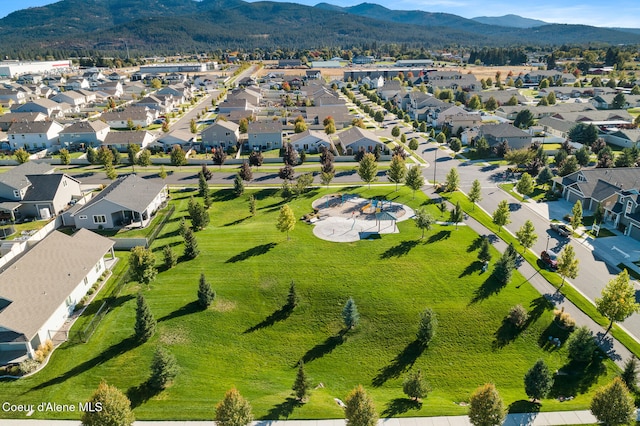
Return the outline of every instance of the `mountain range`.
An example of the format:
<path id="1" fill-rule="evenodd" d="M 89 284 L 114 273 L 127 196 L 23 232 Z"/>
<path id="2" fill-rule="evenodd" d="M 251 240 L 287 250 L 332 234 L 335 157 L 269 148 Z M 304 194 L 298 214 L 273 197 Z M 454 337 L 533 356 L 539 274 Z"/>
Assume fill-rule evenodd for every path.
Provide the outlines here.
<path id="1" fill-rule="evenodd" d="M 65 56 L 72 52 L 121 52 L 125 46 L 135 53 L 165 53 L 207 51 L 215 49 L 303 49 L 398 44 L 415 47 L 436 48 L 457 46 L 470 47 L 536 45 L 585 44 L 586 39 L 590 45 L 640 44 L 640 30 L 611 29 L 578 25 L 551 24 L 519 17 L 480 18 L 468 19 L 453 14 L 392 10 L 370 2 L 344 8 L 323 2 L 314 6 L 266 1 L 251 3 L 239 0 L 63 0 L 46 6 L 16 11 L 0 20 L 0 50 L 10 57 L 25 57 L 38 54 Z"/>

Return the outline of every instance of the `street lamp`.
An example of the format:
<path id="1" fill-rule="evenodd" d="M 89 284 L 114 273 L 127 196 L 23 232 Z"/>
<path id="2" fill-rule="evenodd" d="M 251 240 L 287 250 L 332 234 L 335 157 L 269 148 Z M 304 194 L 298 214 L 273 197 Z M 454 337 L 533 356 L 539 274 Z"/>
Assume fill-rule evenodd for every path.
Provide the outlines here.
<path id="1" fill-rule="evenodd" d="M 546 247 L 545 251 L 548 251 L 548 248 L 550 239 L 550 235 L 547 234 L 547 240 Z"/>
<path id="2" fill-rule="evenodd" d="M 436 179 L 436 175 L 437 159 L 437 155 L 438 147 L 437 143 L 435 148 L 434 155 L 434 176 L 433 180 L 434 182 L 434 186 L 435 186 L 437 182 Z"/>

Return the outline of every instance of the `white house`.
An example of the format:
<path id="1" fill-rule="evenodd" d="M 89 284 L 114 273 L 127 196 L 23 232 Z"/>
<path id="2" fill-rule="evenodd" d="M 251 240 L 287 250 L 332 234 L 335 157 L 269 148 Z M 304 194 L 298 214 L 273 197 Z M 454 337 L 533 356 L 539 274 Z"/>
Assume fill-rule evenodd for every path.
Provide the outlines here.
<path id="1" fill-rule="evenodd" d="M 335 153 L 336 151 L 328 135 L 324 132 L 312 130 L 306 130 L 306 131 L 290 136 L 290 142 L 296 151 L 304 151 L 310 153 L 315 153 L 319 152 L 321 147 L 324 147 Z"/>
<path id="2" fill-rule="evenodd" d="M 28 251 L 0 274 L 0 364 L 19 361 L 27 357 L 33 357 L 37 347 L 48 339 L 52 339 L 73 312 L 77 304 L 107 268 L 105 258 L 108 252 L 114 260 L 113 241 L 87 230 L 81 230 L 71 237 L 56 230 Z"/>
<path id="3" fill-rule="evenodd" d="M 14 123 L 7 132 L 9 143 L 12 149 L 25 148 L 25 149 L 34 148 L 50 148 L 58 143 L 59 133 L 65 128 L 56 121 L 40 121 L 36 122 L 22 122 Z"/>

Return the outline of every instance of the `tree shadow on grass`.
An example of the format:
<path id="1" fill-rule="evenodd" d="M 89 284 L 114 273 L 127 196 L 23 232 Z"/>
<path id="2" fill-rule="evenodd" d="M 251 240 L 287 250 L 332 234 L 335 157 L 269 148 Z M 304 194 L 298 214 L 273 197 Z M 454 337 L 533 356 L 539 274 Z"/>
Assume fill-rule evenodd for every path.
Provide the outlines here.
<path id="1" fill-rule="evenodd" d="M 435 243 L 439 241 L 444 240 L 449 238 L 451 234 L 451 230 L 442 230 L 437 233 L 432 235 L 427 239 L 426 243 L 428 244 Z"/>
<path id="2" fill-rule="evenodd" d="M 474 296 L 470 303 L 471 304 L 477 303 L 491 296 L 500 292 L 506 285 L 506 283 L 503 283 L 498 280 L 492 272 L 477 290 L 475 291 Z"/>
<path id="3" fill-rule="evenodd" d="M 280 189 L 270 188 L 266 188 L 260 190 L 255 193 L 255 197 L 257 200 L 261 200 L 275 195 L 279 190 Z"/>
<path id="4" fill-rule="evenodd" d="M 148 381 L 145 381 L 138 386 L 130 388 L 127 390 L 126 394 L 131 403 L 131 408 L 135 408 L 141 405 L 146 402 L 153 397 L 159 394 L 161 390 L 154 388 L 150 385 Z"/>
<path id="5" fill-rule="evenodd" d="M 487 237 L 480 235 L 475 239 L 473 240 L 471 244 L 467 247 L 467 252 L 472 252 L 477 250 L 481 248 L 482 241 Z"/>
<path id="6" fill-rule="evenodd" d="M 476 260 L 466 267 L 464 271 L 457 278 L 461 278 L 465 276 L 470 275 L 478 271 L 481 271 L 483 266 L 483 262 Z"/>
<path id="7" fill-rule="evenodd" d="M 511 403 L 508 407 L 508 413 L 511 417 L 512 421 L 516 424 L 521 425 L 532 425 L 539 413 L 540 409 L 540 404 L 529 400 L 518 400 Z"/>
<path id="8" fill-rule="evenodd" d="M 293 306 L 286 304 L 275 311 L 262 321 L 255 325 L 244 331 L 243 334 L 247 334 L 267 327 L 273 326 L 277 322 L 284 321 L 290 316 L 293 311 Z"/>
<path id="9" fill-rule="evenodd" d="M 346 332 L 348 331 L 343 329 L 336 335 L 328 337 L 325 341 L 315 346 L 306 352 L 301 359 L 302 362 L 306 364 L 314 360 L 322 357 L 332 352 L 336 348 L 345 342 L 346 338 Z M 296 362 L 296 367 L 298 364 Z"/>
<path id="10" fill-rule="evenodd" d="M 531 301 L 530 306 L 531 309 L 528 312 L 528 317 L 526 322 L 523 328 L 526 328 L 537 321 L 545 311 L 552 310 L 555 306 L 548 299 L 543 296 L 539 296 L 539 297 Z"/>
<path id="11" fill-rule="evenodd" d="M 391 247 L 381 254 L 380 257 L 382 259 L 388 259 L 388 258 L 405 256 L 415 247 L 419 244 L 419 240 L 407 240 L 402 242 L 395 246 Z"/>
<path id="12" fill-rule="evenodd" d="M 295 398 L 291 397 L 287 397 L 285 401 L 272 407 L 264 417 L 262 417 L 262 420 L 277 420 L 282 418 L 287 419 L 293 413 L 294 409 L 303 405 L 302 402 Z"/>
<path id="13" fill-rule="evenodd" d="M 399 414 L 402 414 L 410 410 L 418 410 L 422 408 L 422 402 L 413 399 L 405 398 L 397 398 L 390 401 L 387 405 L 385 409 L 382 413 L 382 416 L 386 418 L 393 417 Z"/>
<path id="14" fill-rule="evenodd" d="M 560 328 L 554 320 L 552 320 L 545 330 L 541 334 L 539 337 L 538 342 L 539 347 L 546 351 L 552 352 L 558 350 L 561 345 L 564 344 L 571 333 L 571 331 L 567 329 Z M 559 339 L 560 345 L 558 347 L 557 341 L 553 339 Z"/>
<path id="15" fill-rule="evenodd" d="M 518 327 L 512 323 L 512 321 L 507 317 L 505 317 L 502 322 L 501 326 L 494 334 L 495 338 L 492 344 L 493 351 L 494 350 L 500 349 L 506 346 L 513 341 L 524 331 L 525 327 Z"/>
<path id="16" fill-rule="evenodd" d="M 550 397 L 557 398 L 564 398 L 587 392 L 592 385 L 597 382 L 600 376 L 606 374 L 606 367 L 602 361 L 604 357 L 601 351 L 596 351 L 591 361 L 587 363 L 580 363 L 575 361 L 571 361 L 559 369 L 555 377 L 553 386 L 550 393 Z"/>
<path id="17" fill-rule="evenodd" d="M 240 224 L 251 217 L 252 216 L 249 216 L 224 224 L 223 227 L 227 227 L 236 225 Z"/>
<path id="18" fill-rule="evenodd" d="M 252 257 L 266 254 L 268 252 L 272 249 L 276 247 L 277 243 L 271 241 L 271 243 L 259 245 L 252 248 L 244 251 L 228 259 L 225 263 L 234 263 L 246 260 Z"/>
<path id="19" fill-rule="evenodd" d="M 221 202 L 230 201 L 236 198 L 234 191 L 228 190 L 219 191 L 221 190 L 215 190 L 211 195 L 211 200 L 214 202 Z"/>
<path id="20" fill-rule="evenodd" d="M 407 345 L 391 362 L 391 363 L 379 370 L 378 374 L 372 381 L 373 386 L 378 387 L 382 386 L 387 381 L 390 379 L 399 377 L 404 372 L 410 369 L 418 358 L 425 350 L 425 346 L 417 340 L 415 340 Z"/>
<path id="21" fill-rule="evenodd" d="M 193 301 L 188 303 L 180 308 L 158 319 L 158 322 L 162 322 L 188 315 L 198 312 L 203 310 L 199 303 L 197 301 Z"/>
<path id="22" fill-rule="evenodd" d="M 71 378 L 75 377 L 97 366 L 129 351 L 136 347 L 141 343 L 133 336 L 131 336 L 111 346 L 93 358 L 75 366 L 72 369 L 61 375 L 31 388 L 31 391 L 40 390 L 51 386 L 60 384 Z"/>

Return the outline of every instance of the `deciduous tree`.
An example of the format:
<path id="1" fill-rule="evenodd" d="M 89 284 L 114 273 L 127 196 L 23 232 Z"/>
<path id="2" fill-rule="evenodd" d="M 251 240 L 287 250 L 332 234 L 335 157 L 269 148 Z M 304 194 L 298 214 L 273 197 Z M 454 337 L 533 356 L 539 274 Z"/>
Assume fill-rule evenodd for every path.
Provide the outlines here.
<path id="1" fill-rule="evenodd" d="M 628 271 L 625 269 L 610 281 L 601 292 L 601 297 L 595 299 L 597 311 L 611 321 L 606 331 L 608 333 L 614 322 L 620 322 L 624 320 L 634 313 L 640 311 L 640 304 L 636 303 L 636 298 L 634 286 L 630 283 Z"/>
<path id="2" fill-rule="evenodd" d="M 358 168 L 358 175 L 364 182 L 368 184 L 369 188 L 371 183 L 377 179 L 377 175 L 378 167 L 375 158 L 374 154 L 370 153 L 366 153 L 363 157 Z"/>
<path id="3" fill-rule="evenodd" d="M 574 230 L 578 228 L 582 225 L 583 213 L 582 204 L 578 199 L 574 205 L 572 209 L 571 224 Z"/>
<path id="4" fill-rule="evenodd" d="M 154 280 L 157 275 L 157 271 L 155 267 L 155 256 L 151 250 L 141 246 L 137 246 L 131 249 L 131 254 L 129 258 L 129 272 L 132 279 L 143 284 L 148 284 Z"/>
<path id="5" fill-rule="evenodd" d="M 566 278 L 574 279 L 577 277 L 578 271 L 579 260 L 576 258 L 574 249 L 571 245 L 567 245 L 561 252 L 557 260 L 557 272 L 561 275 L 563 279 L 560 287 L 562 287 L 564 283 Z"/>
<path id="6" fill-rule="evenodd" d="M 130 400 L 118 389 L 114 386 L 109 385 L 103 380 L 91 397 L 88 402 L 90 407 L 101 407 L 101 410 L 87 410 L 82 415 L 82 424 L 86 426 L 130 426 L 135 422 L 135 417 L 132 411 Z"/>
<path id="7" fill-rule="evenodd" d="M 507 200 L 503 200 L 499 202 L 497 209 L 493 212 L 492 219 L 493 223 L 499 227 L 499 232 L 506 224 L 510 223 L 510 214 L 509 205 Z"/>
<path id="8" fill-rule="evenodd" d="M 431 227 L 435 220 L 431 214 L 424 208 L 419 208 L 415 210 L 415 215 L 414 217 L 417 228 L 422 230 L 422 234 L 421 239 L 424 238 L 425 231 L 430 231 Z"/>
<path id="9" fill-rule="evenodd" d="M 287 232 L 287 240 L 291 239 L 289 238 L 289 232 L 295 228 L 296 219 L 293 211 L 288 205 L 284 205 L 280 208 L 280 212 L 276 224 L 276 228 L 281 232 Z"/>
<path id="10" fill-rule="evenodd" d="M 407 171 L 404 159 L 399 155 L 393 155 L 387 174 L 389 181 L 396 184 L 396 192 L 398 189 L 398 185 L 404 181 Z"/>
<path id="11" fill-rule="evenodd" d="M 632 396 L 622 380 L 617 376 L 611 383 L 597 390 L 591 402 L 590 407 L 591 412 L 599 421 L 605 425 L 610 426 L 632 424 L 636 418 L 636 413 L 634 401 Z"/>
<path id="12" fill-rule="evenodd" d="M 582 326 L 575 329 L 568 338 L 566 344 L 569 358 L 577 362 L 586 363 L 592 360 L 594 353 L 598 347 L 591 330 L 585 326 Z"/>
<path id="13" fill-rule="evenodd" d="M 527 219 L 523 225 L 516 233 L 516 237 L 518 241 L 523 247 L 523 252 L 532 247 L 535 243 L 538 237 L 535 231 L 534 225 L 532 221 Z"/>
<path id="14" fill-rule="evenodd" d="M 469 410 L 468 414 L 470 422 L 475 426 L 497 426 L 501 425 L 506 415 L 506 412 L 503 401 L 498 392 L 494 384 L 488 383 L 476 389 L 471 396 L 469 404 Z"/>
<path id="15" fill-rule="evenodd" d="M 456 167 L 452 167 L 447 174 L 445 180 L 445 191 L 450 192 L 456 191 L 459 187 L 460 179 L 459 174 Z"/>
<path id="16" fill-rule="evenodd" d="M 468 199 L 473 203 L 473 207 L 475 211 L 475 204 L 482 200 L 481 189 L 481 185 L 479 180 L 475 179 L 472 184 L 472 186 L 468 194 Z"/>
<path id="17" fill-rule="evenodd" d="M 347 426 L 376 426 L 378 421 L 378 416 L 373 402 L 364 389 L 362 385 L 358 385 L 347 397 L 345 401 L 346 406 L 345 411 L 346 422 Z"/>
<path id="18" fill-rule="evenodd" d="M 534 188 L 534 182 L 533 178 L 529 174 L 525 172 L 522 175 L 516 186 L 517 191 L 522 195 L 527 196 L 533 192 Z"/>
<path id="19" fill-rule="evenodd" d="M 218 426 L 246 426 L 253 421 L 253 416 L 251 407 L 248 401 L 234 388 L 227 391 L 222 401 L 219 402 L 216 406 L 216 412 L 215 421 Z"/>
<path id="20" fill-rule="evenodd" d="M 66 165 L 70 164 L 71 160 L 71 156 L 69 152 L 66 148 L 63 148 L 59 150 L 59 152 L 61 164 Z"/>
<path id="21" fill-rule="evenodd" d="M 405 179 L 405 185 L 412 189 L 413 193 L 412 198 L 415 198 L 415 192 L 421 188 L 424 184 L 424 176 L 423 176 L 419 165 L 415 165 L 409 169 Z"/>

